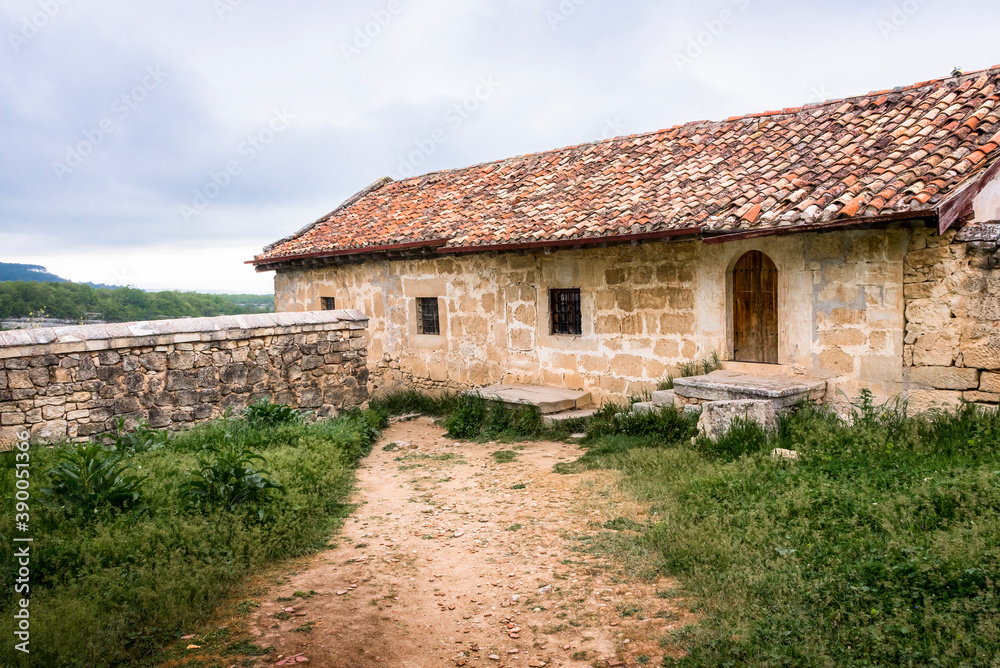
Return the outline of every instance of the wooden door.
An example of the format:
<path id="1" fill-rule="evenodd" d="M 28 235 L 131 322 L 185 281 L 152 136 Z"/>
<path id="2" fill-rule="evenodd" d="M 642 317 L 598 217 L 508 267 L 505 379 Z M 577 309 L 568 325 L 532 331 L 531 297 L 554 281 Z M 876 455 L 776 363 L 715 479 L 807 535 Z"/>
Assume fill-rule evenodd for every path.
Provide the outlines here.
<path id="1" fill-rule="evenodd" d="M 770 258 L 758 251 L 752 251 L 745 254 L 737 263 L 733 271 L 734 337 L 734 361 L 778 363 L 777 290 L 777 270 Z"/>

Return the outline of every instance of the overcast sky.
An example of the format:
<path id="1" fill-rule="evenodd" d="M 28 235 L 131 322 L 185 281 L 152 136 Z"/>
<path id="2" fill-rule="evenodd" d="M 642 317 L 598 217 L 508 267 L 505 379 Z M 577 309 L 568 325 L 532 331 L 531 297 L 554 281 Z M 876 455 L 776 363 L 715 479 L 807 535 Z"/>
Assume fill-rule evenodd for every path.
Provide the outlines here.
<path id="1" fill-rule="evenodd" d="M 1000 62 L 997 0 L 842 0 L 831 2 L 744 0 L 383 0 L 339 2 L 312 0 L 0 0 L 0 261 L 38 263 L 72 280 L 125 284 L 151 289 L 271 292 L 272 274 L 257 274 L 243 263 L 268 244 L 316 219 L 378 178 L 451 168 L 693 121 L 782 108 L 947 76 L 955 65 L 978 70 Z"/>

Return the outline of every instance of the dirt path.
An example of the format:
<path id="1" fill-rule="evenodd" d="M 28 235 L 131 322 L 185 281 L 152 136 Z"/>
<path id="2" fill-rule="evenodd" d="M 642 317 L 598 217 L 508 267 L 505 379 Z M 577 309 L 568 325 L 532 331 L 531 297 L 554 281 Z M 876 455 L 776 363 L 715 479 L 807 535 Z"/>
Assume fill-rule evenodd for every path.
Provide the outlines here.
<path id="1" fill-rule="evenodd" d="M 315 556 L 305 570 L 286 575 L 262 602 L 247 629 L 260 645 L 276 647 L 277 661 L 293 663 L 299 654 L 315 667 L 543 666 L 658 665 L 665 651 L 657 640 L 691 616 L 673 600 L 656 597 L 677 586 L 674 582 L 641 583 L 621 574 L 619 570 L 572 548 L 616 517 L 646 521 L 645 508 L 615 497 L 613 474 L 606 472 L 567 476 L 551 473 L 554 463 L 576 459 L 583 452 L 568 443 L 528 443 L 512 463 L 498 463 L 491 454 L 508 446 L 452 441 L 428 417 L 392 424 L 358 471 L 358 487 L 352 502 L 360 504 L 331 549 Z"/>

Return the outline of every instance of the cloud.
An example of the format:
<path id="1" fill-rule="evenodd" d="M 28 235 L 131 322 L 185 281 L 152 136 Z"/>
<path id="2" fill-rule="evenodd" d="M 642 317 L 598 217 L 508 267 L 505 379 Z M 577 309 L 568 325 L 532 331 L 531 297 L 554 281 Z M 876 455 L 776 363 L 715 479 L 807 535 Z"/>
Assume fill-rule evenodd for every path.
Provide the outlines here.
<path id="1" fill-rule="evenodd" d="M 451 168 L 598 139 L 610 132 L 646 132 L 679 123 L 798 105 L 820 95 L 845 96 L 946 75 L 955 64 L 971 69 L 992 65 L 996 7 L 982 0 L 922 1 L 900 1 L 801 3 L 754 0 L 673 1 L 539 0 L 368 0 L 356 3 L 227 1 L 196 3 L 63 0 L 58 13 L 15 51 L 10 42 L 41 9 L 38 0 L 9 0 L 0 11 L 0 232 L 0 255 L 10 260 L 79 257 L 101 264 L 108 251 L 150 258 L 147 248 L 200 262 L 205 248 L 255 248 L 296 230 L 379 177 L 393 173 L 440 127 L 448 131 L 420 161 L 421 171 Z M 282 111 L 295 118 L 250 160 L 241 149 Z M 181 213 L 235 161 L 239 167 L 204 210 L 188 220 Z M 447 114 L 475 94 L 484 76 L 500 85 L 457 125 L 448 123 Z M 164 264 L 151 263 L 148 284 L 163 287 L 182 280 Z M 705 43 L 692 63 L 678 69 L 675 56 L 693 41 Z M 94 145 L 69 172 L 56 168 L 88 143 Z M 901 10 L 905 19 L 887 36 L 878 21 L 899 20 Z M 235 277 L 244 267 L 226 264 Z"/>

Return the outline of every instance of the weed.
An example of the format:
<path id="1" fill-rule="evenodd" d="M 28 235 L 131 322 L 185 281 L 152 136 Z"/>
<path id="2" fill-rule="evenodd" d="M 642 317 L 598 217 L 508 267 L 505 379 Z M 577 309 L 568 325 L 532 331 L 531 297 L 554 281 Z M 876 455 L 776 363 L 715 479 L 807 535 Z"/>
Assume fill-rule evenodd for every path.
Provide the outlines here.
<path id="1" fill-rule="evenodd" d="M 140 510 L 143 506 L 140 500 L 140 486 L 144 479 L 128 471 L 136 466 L 123 461 L 123 453 L 110 451 L 98 443 L 85 443 L 69 449 L 56 451 L 56 464 L 47 471 L 48 486 L 39 489 L 43 498 L 48 505 L 85 522 L 95 519 L 102 511 L 113 510 L 121 511 Z"/>
<path id="2" fill-rule="evenodd" d="M 312 621 L 293 629 L 292 628 L 292 632 L 301 633 L 311 633 L 316 623 Z"/>
<path id="3" fill-rule="evenodd" d="M 125 428 L 126 420 L 123 416 L 115 420 L 115 429 L 111 436 L 113 450 L 130 456 L 162 447 L 169 441 L 169 434 L 164 430 L 153 430 L 145 420 L 140 420 L 134 429 L 129 430 Z"/>
<path id="4" fill-rule="evenodd" d="M 511 463 L 517 460 L 517 456 L 516 452 L 508 450 L 499 450 L 492 453 L 492 456 L 496 463 L 500 464 Z"/>
<path id="5" fill-rule="evenodd" d="M 511 486 L 511 489 L 516 490 L 521 490 L 526 489 L 527 485 L 522 483 L 518 483 L 520 484 L 515 484 Z"/>
<path id="6" fill-rule="evenodd" d="M 266 471 L 259 471 L 254 468 L 254 461 L 265 461 L 263 456 L 249 451 L 236 443 L 229 443 L 221 447 L 208 449 L 208 455 L 201 455 L 198 460 L 199 468 L 180 488 L 190 505 L 206 510 L 215 506 L 227 512 L 233 512 L 243 507 L 247 507 L 257 513 L 260 519 L 264 518 L 266 505 L 274 499 L 276 494 L 284 493 L 284 488 L 271 478 Z"/>
<path id="7" fill-rule="evenodd" d="M 523 525 L 519 524 L 513 524 L 511 525 L 505 529 L 506 531 L 515 532 L 521 529 Z"/>

